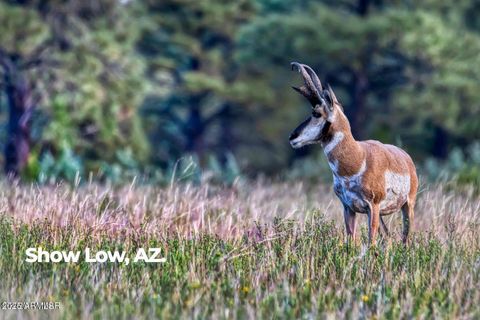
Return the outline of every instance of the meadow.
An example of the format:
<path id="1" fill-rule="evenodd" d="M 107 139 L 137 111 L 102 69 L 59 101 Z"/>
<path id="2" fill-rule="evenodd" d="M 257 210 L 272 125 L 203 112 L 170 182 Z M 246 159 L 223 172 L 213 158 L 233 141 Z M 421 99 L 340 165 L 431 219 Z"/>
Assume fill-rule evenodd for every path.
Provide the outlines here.
<path id="1" fill-rule="evenodd" d="M 469 189 L 457 190 L 446 184 L 422 185 L 416 209 L 415 231 L 410 245 L 406 247 L 400 242 L 401 214 L 396 214 L 385 219 L 392 233 L 389 237 L 382 235 L 376 248 L 367 248 L 366 217 L 360 217 L 361 239 L 358 245 L 345 245 L 342 210 L 329 185 L 298 182 L 284 183 L 261 180 L 239 182 L 230 187 L 208 185 L 173 184 L 164 188 L 131 184 L 119 188 L 92 183 L 73 186 L 0 185 L 0 301 L 59 301 L 60 310 L 1 311 L 2 318 L 97 318 L 192 318 L 237 319 L 252 318 L 282 319 L 303 318 L 358 318 L 365 319 L 418 318 L 473 319 L 480 317 L 480 197 Z M 161 264 L 133 263 L 26 263 L 26 248 L 39 246 L 47 250 L 119 249 L 131 253 L 142 247 L 160 247 L 167 262 Z"/>

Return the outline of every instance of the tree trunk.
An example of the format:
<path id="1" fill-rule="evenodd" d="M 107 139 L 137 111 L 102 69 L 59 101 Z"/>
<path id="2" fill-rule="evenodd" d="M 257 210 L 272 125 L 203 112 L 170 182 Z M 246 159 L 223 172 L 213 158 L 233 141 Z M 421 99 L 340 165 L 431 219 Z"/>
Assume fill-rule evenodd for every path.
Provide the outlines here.
<path id="1" fill-rule="evenodd" d="M 368 11 L 370 2 L 370 0 L 360 0 L 358 1 L 357 10 L 358 14 L 363 17 L 368 15 Z"/>
<path id="2" fill-rule="evenodd" d="M 368 57 L 363 59 L 363 69 L 353 74 L 352 97 L 352 105 L 350 109 L 350 115 L 352 130 L 352 132 L 355 138 L 361 140 L 365 138 L 365 131 L 367 115 L 366 102 L 368 87 L 368 78 L 365 70 L 366 70 L 368 63 Z M 370 4 L 370 0 L 358 0 L 357 5 L 357 12 L 359 16 L 366 17 L 368 14 Z"/>
<path id="3" fill-rule="evenodd" d="M 197 94 L 191 96 L 189 100 L 189 111 L 187 122 L 186 121 L 185 133 L 187 141 L 186 142 L 186 151 L 189 153 L 194 153 L 201 158 L 204 150 L 204 142 L 203 144 L 205 127 L 201 112 L 201 102 L 203 98 L 203 94 Z"/>
<path id="4" fill-rule="evenodd" d="M 360 140 L 365 138 L 365 128 L 367 124 L 366 121 L 367 117 L 366 102 L 368 86 L 368 78 L 364 72 L 359 72 L 354 74 L 353 86 L 352 98 L 353 96 L 352 105 L 349 109 L 350 113 L 349 117 L 351 120 L 352 132 L 355 138 Z"/>
<path id="5" fill-rule="evenodd" d="M 448 154 L 448 133 L 446 130 L 439 126 L 435 126 L 434 130 L 433 145 L 433 150 L 432 150 L 434 157 L 440 158 L 443 159 L 447 158 Z"/>
<path id="6" fill-rule="evenodd" d="M 5 160 L 4 167 L 5 174 L 10 178 L 17 178 L 27 163 L 30 152 L 30 120 L 33 110 L 32 89 L 27 79 L 19 72 L 14 68 L 5 73 L 5 90 L 9 112 L 7 138 L 4 151 L 4 156 Z"/>
<path id="7" fill-rule="evenodd" d="M 221 133 L 219 144 L 218 157 L 223 166 L 227 161 L 227 153 L 231 151 L 233 147 L 233 136 L 232 127 L 233 123 L 232 118 L 232 108 L 229 102 L 226 102 L 223 107 L 223 111 L 220 120 L 220 126 L 221 130 L 220 135 Z"/>

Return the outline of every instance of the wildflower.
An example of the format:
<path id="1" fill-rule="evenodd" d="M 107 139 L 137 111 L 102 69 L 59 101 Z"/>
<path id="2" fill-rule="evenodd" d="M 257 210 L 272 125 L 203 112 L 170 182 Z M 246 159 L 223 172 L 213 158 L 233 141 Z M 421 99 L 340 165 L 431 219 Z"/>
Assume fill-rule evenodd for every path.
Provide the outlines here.
<path id="1" fill-rule="evenodd" d="M 199 281 L 195 281 L 191 283 L 190 287 L 193 289 L 197 289 L 201 287 L 201 283 Z"/>
<path id="2" fill-rule="evenodd" d="M 369 300 L 369 299 L 368 295 L 362 295 L 362 297 L 361 298 L 364 303 L 368 302 Z"/>
<path id="3" fill-rule="evenodd" d="M 248 294 L 250 291 L 249 287 L 245 286 L 242 288 L 242 292 L 245 294 Z"/>

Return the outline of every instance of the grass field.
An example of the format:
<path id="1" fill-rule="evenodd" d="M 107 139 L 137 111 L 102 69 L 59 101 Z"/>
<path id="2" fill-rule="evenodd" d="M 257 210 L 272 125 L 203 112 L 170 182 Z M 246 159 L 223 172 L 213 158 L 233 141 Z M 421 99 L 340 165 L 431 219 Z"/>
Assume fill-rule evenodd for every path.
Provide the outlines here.
<path id="1" fill-rule="evenodd" d="M 75 188 L 68 187 L 0 186 L 0 301 L 59 301 L 62 307 L 55 311 L 0 311 L 5 318 L 150 318 L 154 316 L 165 318 L 345 318 L 432 318 L 471 319 L 480 318 L 480 198 L 458 191 L 448 191 L 446 186 L 423 186 L 417 204 L 415 230 L 411 245 L 406 248 L 400 242 L 401 213 L 385 219 L 393 235 L 389 238 L 381 237 L 378 246 L 372 250 L 366 247 L 366 218 L 361 216 L 362 244 L 354 247 L 345 246 L 342 211 L 329 186 L 305 185 L 299 182 L 287 184 L 259 181 L 228 187 L 175 185 L 164 189 L 131 185 L 120 188 L 110 188 L 94 184 Z M 39 246 L 47 250 L 120 249 L 133 254 L 138 248 L 161 247 L 164 264 L 129 263 L 26 263 L 26 248 Z"/>

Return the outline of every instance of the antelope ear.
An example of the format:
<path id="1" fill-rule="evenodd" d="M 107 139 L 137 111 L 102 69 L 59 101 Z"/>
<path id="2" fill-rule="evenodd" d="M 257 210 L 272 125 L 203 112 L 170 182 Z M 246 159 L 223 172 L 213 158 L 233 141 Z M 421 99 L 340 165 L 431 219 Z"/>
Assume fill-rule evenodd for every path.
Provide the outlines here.
<path id="1" fill-rule="evenodd" d="M 333 121 L 334 113 L 334 109 L 328 107 L 328 102 L 324 99 L 321 100 L 323 101 L 319 104 L 316 104 L 312 109 L 314 113 L 320 114 L 324 117 L 325 117 L 327 121 Z"/>
<path id="2" fill-rule="evenodd" d="M 335 105 L 338 104 L 338 101 L 330 85 L 328 85 L 326 90 L 323 91 L 323 95 L 328 108 L 331 111 L 333 111 Z"/>
<path id="3" fill-rule="evenodd" d="M 292 87 L 295 91 L 299 93 L 307 99 L 311 104 L 313 107 L 317 102 L 315 101 L 317 101 L 316 97 L 312 94 L 310 90 L 305 86 L 298 87 L 292 86 Z"/>

